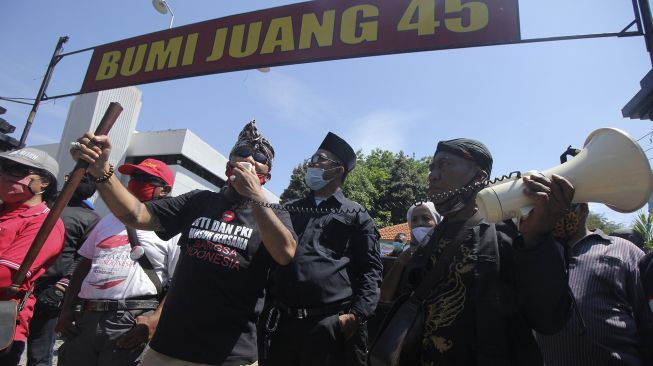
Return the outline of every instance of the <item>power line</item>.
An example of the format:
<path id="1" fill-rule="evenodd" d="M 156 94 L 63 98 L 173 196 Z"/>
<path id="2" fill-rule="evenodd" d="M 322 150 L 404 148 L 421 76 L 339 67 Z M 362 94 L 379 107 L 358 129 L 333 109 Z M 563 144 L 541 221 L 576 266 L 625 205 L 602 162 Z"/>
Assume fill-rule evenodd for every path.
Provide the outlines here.
<path id="1" fill-rule="evenodd" d="M 15 98 L 0 97 L 0 100 L 2 100 L 15 103 L 29 105 L 33 105 L 33 103 L 25 102 L 17 99 L 31 100 L 27 98 Z M 32 100 L 34 100 L 33 98 Z"/>
<path id="2" fill-rule="evenodd" d="M 638 142 L 647 136 L 651 135 L 652 133 L 653 135 L 653 131 L 652 131 L 648 133 L 636 140 Z"/>
<path id="3" fill-rule="evenodd" d="M 5 98 L 17 100 L 32 100 L 32 101 L 36 99 L 32 98 L 28 98 L 14 97 L 0 97 L 1 98 Z"/>

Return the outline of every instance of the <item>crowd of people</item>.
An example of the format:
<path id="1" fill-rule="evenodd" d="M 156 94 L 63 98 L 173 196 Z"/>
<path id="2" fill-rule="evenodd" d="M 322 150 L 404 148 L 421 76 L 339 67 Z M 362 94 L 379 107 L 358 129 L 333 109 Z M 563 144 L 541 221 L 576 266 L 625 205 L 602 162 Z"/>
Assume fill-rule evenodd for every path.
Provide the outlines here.
<path id="1" fill-rule="evenodd" d="M 562 176 L 535 174 L 523 177 L 524 193 L 534 204 L 526 217 L 496 223 L 488 222 L 478 212 L 476 196 L 492 173 L 493 157 L 483 142 L 464 138 L 438 142 L 429 169 L 428 190 L 431 201 L 407 207 L 409 235 L 397 236 L 396 261 L 384 274 L 379 245 L 379 233 L 370 214 L 341 190 L 349 174 L 356 166 L 356 155 L 349 143 L 330 131 L 309 159 L 305 182 L 311 193 L 282 206 L 269 203 L 261 188 L 269 181 L 276 151 L 252 121 L 245 125 L 230 152 L 226 170 L 227 182 L 219 191 L 197 190 L 173 197 L 174 173 L 166 164 L 153 158 L 115 168 L 107 161 L 111 152 L 110 138 L 87 133 L 71 144 L 71 158 L 88 163 L 86 174 L 15 294 L 7 292 L 56 195 L 58 163 L 45 152 L 29 147 L 0 155 L 0 300 L 16 302 L 18 314 L 9 343 L 0 346 L 0 366 L 17 365 L 26 348 L 28 366 L 51 365 L 57 334 L 65 341 L 58 351 L 58 365 L 181 365 L 391 365 L 373 354 L 375 333 L 382 333 L 403 304 L 417 302 L 420 315 L 415 346 L 398 349 L 400 365 L 653 365 L 653 300 L 650 257 L 628 239 L 587 229 L 588 204 L 572 202 L 575 187 Z M 100 219 L 88 200 L 96 191 L 112 213 Z M 384 325 L 368 327 L 368 321 L 377 323 L 381 306 L 391 307 Z M 130 177 L 126 188 L 116 176 L 117 171 Z"/>

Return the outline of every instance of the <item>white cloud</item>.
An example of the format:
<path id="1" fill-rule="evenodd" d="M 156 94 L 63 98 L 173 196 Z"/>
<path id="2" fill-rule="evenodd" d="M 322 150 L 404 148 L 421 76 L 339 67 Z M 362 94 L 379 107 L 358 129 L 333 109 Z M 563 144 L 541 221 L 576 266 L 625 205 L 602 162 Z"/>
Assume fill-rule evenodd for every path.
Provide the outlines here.
<path id="1" fill-rule="evenodd" d="M 39 145 L 55 143 L 61 142 L 57 136 L 56 138 L 52 136 L 40 133 L 37 133 L 30 131 L 28 138 L 27 145 L 31 146 L 32 145 Z"/>
<path id="2" fill-rule="evenodd" d="M 252 82 L 256 84 L 256 92 L 279 118 L 292 127 L 299 128 L 308 128 L 317 124 L 326 123 L 330 121 L 338 120 L 336 104 L 309 86 L 290 76 L 279 69 L 273 69 L 270 73 L 263 75 Z M 312 122 L 310 124 L 306 123 L 308 121 Z"/>
<path id="3" fill-rule="evenodd" d="M 39 109 L 39 114 L 44 114 L 48 120 L 52 123 L 61 124 L 62 128 L 66 120 L 68 113 L 70 104 L 70 100 L 66 101 L 59 101 L 55 100 L 52 102 L 46 102 L 47 104 L 42 103 Z"/>
<path id="4" fill-rule="evenodd" d="M 416 130 L 413 127 L 422 114 L 414 111 L 386 110 L 372 112 L 352 122 L 353 128 L 348 135 L 352 145 L 356 150 L 361 149 L 367 153 L 376 148 L 398 152 L 408 146 L 409 133 Z"/>

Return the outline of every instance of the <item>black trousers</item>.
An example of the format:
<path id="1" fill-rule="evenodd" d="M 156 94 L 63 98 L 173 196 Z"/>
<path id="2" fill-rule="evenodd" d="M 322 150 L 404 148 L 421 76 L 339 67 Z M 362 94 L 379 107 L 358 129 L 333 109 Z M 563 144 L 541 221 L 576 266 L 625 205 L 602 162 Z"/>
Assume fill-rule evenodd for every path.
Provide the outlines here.
<path id="1" fill-rule="evenodd" d="M 27 342 L 27 366 L 52 366 L 54 347 L 56 339 L 56 334 L 55 329 L 59 314 L 59 312 L 53 311 L 37 301 L 35 308 L 33 317 L 30 322 L 29 329 L 29 334 Z"/>
<path id="2" fill-rule="evenodd" d="M 313 317 L 306 319 L 295 319 L 282 315 L 277 329 L 270 337 L 267 351 L 261 350 L 259 354 L 259 364 L 266 366 L 351 366 L 366 365 L 367 349 L 367 326 L 363 323 L 350 339 L 344 339 L 338 318 L 338 314 Z M 265 348 L 265 339 L 260 344 Z"/>
<path id="3" fill-rule="evenodd" d="M 21 357 L 25 347 L 25 342 L 21 341 L 14 341 L 11 346 L 4 350 L 0 351 L 0 366 L 15 366 L 19 365 Z"/>
<path id="4" fill-rule="evenodd" d="M 80 331 L 77 335 L 67 338 L 58 350 L 58 366 L 136 366 L 140 361 L 146 345 L 134 350 L 123 349 L 116 346 L 116 340 L 133 328 L 137 316 L 150 312 L 149 310 L 125 310 L 123 311 L 109 311 L 103 312 L 85 311 L 75 314 L 75 324 Z"/>

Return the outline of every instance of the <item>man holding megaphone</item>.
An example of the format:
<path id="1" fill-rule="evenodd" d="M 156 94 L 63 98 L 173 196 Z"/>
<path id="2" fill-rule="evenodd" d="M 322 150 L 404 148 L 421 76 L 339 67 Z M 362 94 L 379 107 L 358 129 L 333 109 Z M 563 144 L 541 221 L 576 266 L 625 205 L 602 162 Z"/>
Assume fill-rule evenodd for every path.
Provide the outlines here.
<path id="1" fill-rule="evenodd" d="M 422 282 L 434 283 L 423 302 L 424 320 L 419 359 L 420 364 L 445 364 L 466 365 L 489 364 L 512 365 L 542 365 L 543 361 L 532 333 L 533 329 L 544 334 L 554 334 L 564 327 L 569 317 L 571 300 L 568 290 L 566 269 L 561 247 L 551 235 L 557 220 L 569 209 L 575 189 L 565 178 L 554 174 L 550 178 L 540 174 L 523 177 L 523 193 L 532 200 L 534 205 L 528 216 L 521 219 L 518 226 L 511 221 L 494 224 L 487 222 L 479 212 L 476 202 L 476 195 L 484 186 L 491 173 L 493 159 L 487 147 L 479 141 L 468 139 L 455 139 L 439 143 L 430 165 L 429 192 L 437 210 L 444 218 L 432 235 L 430 241 L 415 252 L 403 275 L 400 288 L 405 292 L 416 291 Z"/>

